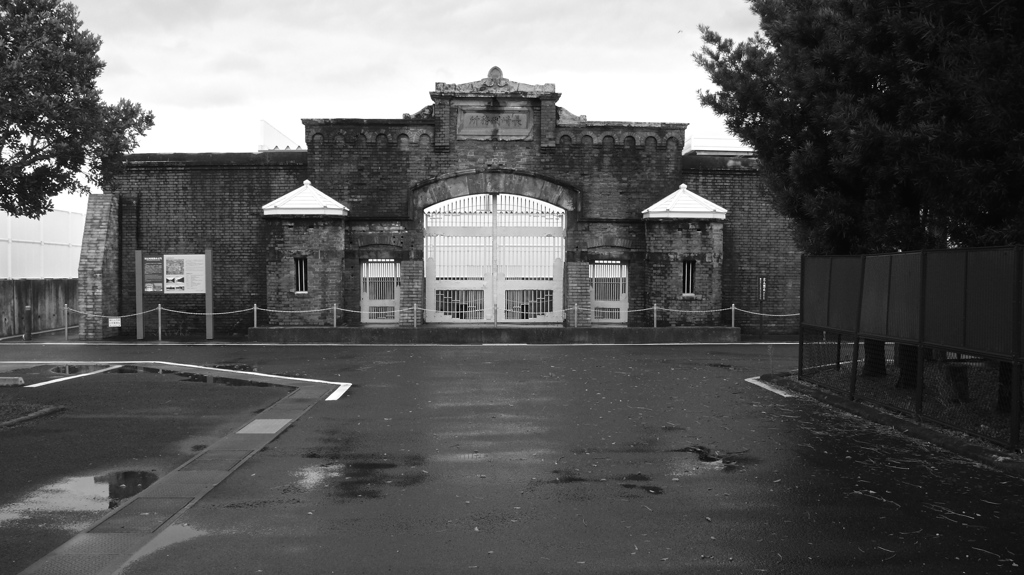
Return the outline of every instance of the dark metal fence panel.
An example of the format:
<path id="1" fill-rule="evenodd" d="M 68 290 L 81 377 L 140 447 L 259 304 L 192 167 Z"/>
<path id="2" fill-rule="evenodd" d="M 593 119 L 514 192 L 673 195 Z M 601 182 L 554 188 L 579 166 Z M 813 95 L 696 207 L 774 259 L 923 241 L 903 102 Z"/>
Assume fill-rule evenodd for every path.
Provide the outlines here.
<path id="1" fill-rule="evenodd" d="M 834 329 L 853 333 L 857 331 L 857 327 L 861 288 L 862 258 L 858 257 L 834 257 L 832 261 L 829 290 L 828 327 Z"/>
<path id="2" fill-rule="evenodd" d="M 963 250 L 946 250 L 948 251 L 926 252 L 927 263 L 926 268 L 924 338 L 927 343 L 936 345 L 960 348 L 964 345 L 964 321 L 965 303 L 964 299 L 967 261 L 967 252 Z"/>
<path id="3" fill-rule="evenodd" d="M 832 392 L 875 403 L 998 442 L 1013 449 L 1019 448 L 1022 434 L 1020 364 L 1023 344 L 1024 312 L 1020 303 L 1024 298 L 1024 250 L 1018 247 L 900 253 L 852 258 L 848 257 L 816 258 L 811 267 L 816 290 L 806 302 L 813 311 L 815 326 L 805 319 L 801 329 L 800 376 Z"/>
<path id="4" fill-rule="evenodd" d="M 864 267 L 864 275 L 860 325 L 860 330 L 862 334 L 883 337 L 887 334 L 887 322 L 888 318 L 890 271 L 892 257 L 888 255 L 882 256 L 869 256 L 865 258 Z"/>
<path id="5" fill-rule="evenodd" d="M 829 292 L 829 284 L 831 265 L 831 257 L 806 257 L 804 265 L 804 276 L 802 280 L 802 286 L 803 322 L 809 325 L 826 326 L 828 322 Z"/>
<path id="6" fill-rule="evenodd" d="M 1006 356 L 1012 355 L 1014 321 L 1012 307 L 1015 277 L 1015 251 L 1011 249 L 967 250 L 965 334 L 965 348 L 981 353 Z"/>
<path id="7" fill-rule="evenodd" d="M 922 279 L 921 268 L 922 259 L 920 251 L 915 253 L 897 254 L 892 255 L 889 298 L 888 326 L 887 335 L 892 338 L 910 340 L 917 340 L 919 333 L 921 283 Z"/>

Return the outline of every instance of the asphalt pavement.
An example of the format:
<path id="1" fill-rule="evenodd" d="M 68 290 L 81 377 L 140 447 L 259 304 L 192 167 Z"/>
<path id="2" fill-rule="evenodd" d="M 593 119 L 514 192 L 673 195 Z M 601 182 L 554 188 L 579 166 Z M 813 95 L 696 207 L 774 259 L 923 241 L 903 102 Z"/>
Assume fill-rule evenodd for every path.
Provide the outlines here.
<path id="1" fill-rule="evenodd" d="M 800 395 L 784 396 L 745 380 L 796 368 L 796 345 L 538 346 L 446 346 L 50 345 L 0 345 L 0 360 L 53 363 L 165 361 L 245 370 L 353 384 L 341 400 L 317 401 L 187 508 L 153 529 L 145 545 L 103 573 L 461 573 L 968 573 L 1017 572 L 1022 559 L 1022 480 Z M 234 393 L 205 431 L 183 432 L 184 439 L 145 442 L 153 453 L 188 458 L 182 449 L 194 434 L 222 435 L 225 442 L 276 397 L 257 396 L 271 388 L 228 386 Z M 88 378 L 49 385 L 47 403 L 75 396 L 109 401 L 108 419 L 117 419 L 119 398 Z M 33 484 L 0 493 L 0 512 L 57 478 L 71 477 L 94 468 L 63 457 L 51 457 L 56 470 Z M 23 439 L 46 442 L 45 426 L 59 421 L 70 433 L 84 433 L 94 421 L 65 412 L 16 428 Z M 103 468 L 130 469 L 132 461 L 115 452 Z M 12 443 L 10 430 L 2 430 L 0 451 Z M 167 397 L 145 386 L 138 397 Z M 103 444 L 80 448 L 104 454 Z M 182 405 L 176 413 L 189 414 L 196 406 Z"/>

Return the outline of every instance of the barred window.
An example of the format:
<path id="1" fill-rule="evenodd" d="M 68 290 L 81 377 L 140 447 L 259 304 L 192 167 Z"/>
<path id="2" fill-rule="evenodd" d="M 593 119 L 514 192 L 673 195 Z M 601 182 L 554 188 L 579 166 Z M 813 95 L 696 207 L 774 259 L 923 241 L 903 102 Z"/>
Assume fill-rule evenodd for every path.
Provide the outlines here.
<path id="1" fill-rule="evenodd" d="M 694 290 L 695 284 L 694 280 L 696 264 L 695 260 L 688 260 L 683 261 L 681 283 L 682 281 L 682 293 L 685 295 L 691 295 L 695 293 Z"/>
<path id="2" fill-rule="evenodd" d="M 307 258 L 304 256 L 294 258 L 295 270 L 295 293 L 308 293 L 308 289 Z"/>

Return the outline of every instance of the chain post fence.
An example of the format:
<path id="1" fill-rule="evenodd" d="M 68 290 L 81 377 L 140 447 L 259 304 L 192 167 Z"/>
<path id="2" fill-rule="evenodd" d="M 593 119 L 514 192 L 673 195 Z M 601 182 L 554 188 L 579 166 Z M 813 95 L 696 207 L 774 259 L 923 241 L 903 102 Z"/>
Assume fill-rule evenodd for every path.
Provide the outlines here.
<path id="1" fill-rule="evenodd" d="M 256 304 L 239 310 L 212 313 L 178 310 L 158 305 L 154 308 L 135 314 L 112 315 L 96 314 L 74 309 L 66 305 L 63 311 L 65 338 L 72 313 L 77 317 L 95 317 L 119 326 L 122 319 L 155 313 L 157 326 L 156 335 L 159 342 L 165 339 L 163 313 L 174 314 L 195 319 L 209 315 L 216 316 L 239 315 L 239 323 L 247 323 L 253 327 L 275 325 L 270 318 L 275 314 L 289 316 L 313 314 L 314 320 L 303 325 L 338 327 L 339 315 L 354 314 L 361 318 L 362 311 L 345 309 L 333 303 L 330 307 L 304 310 L 279 310 L 260 307 Z M 711 320 L 704 325 L 717 325 L 728 311 L 731 327 L 735 327 L 735 317 L 737 313 L 785 318 L 799 316 L 799 313 L 781 314 L 766 314 L 742 309 L 733 304 L 725 308 L 702 310 L 673 309 L 655 304 L 649 308 L 627 310 L 626 314 L 641 314 L 654 310 L 653 327 L 669 325 L 674 313 L 680 317 L 711 316 Z M 573 327 L 577 327 L 580 312 L 593 314 L 593 307 L 574 304 L 572 308 L 543 312 L 547 315 L 555 315 L 562 318 Z M 418 317 L 420 312 L 439 312 L 414 303 L 413 307 L 396 310 L 396 317 L 399 312 L 413 310 L 414 328 L 419 327 Z M 506 318 L 524 319 L 524 311 L 520 308 L 504 310 Z M 494 315 L 501 311 L 496 309 Z M 295 327 L 294 323 L 287 326 Z"/>
<path id="2" fill-rule="evenodd" d="M 1024 251 L 1019 247 L 942 250 L 860 256 L 805 257 L 803 263 L 799 366 L 799 378 L 834 393 L 873 404 L 925 421 L 970 434 L 1018 451 L 1021 446 L 1021 346 Z"/>

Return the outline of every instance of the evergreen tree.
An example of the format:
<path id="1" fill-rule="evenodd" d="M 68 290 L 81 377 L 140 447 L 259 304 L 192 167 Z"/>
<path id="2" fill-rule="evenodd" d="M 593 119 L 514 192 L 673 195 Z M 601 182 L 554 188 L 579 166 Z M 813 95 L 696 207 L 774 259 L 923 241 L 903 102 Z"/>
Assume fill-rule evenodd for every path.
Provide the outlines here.
<path id="1" fill-rule="evenodd" d="M 1024 241 L 1024 108 L 1019 90 L 1024 73 L 1024 10 L 1018 2 L 999 0 L 750 0 L 753 11 L 761 17 L 761 32 L 739 44 L 701 26 L 705 46 L 694 56 L 720 90 L 699 93 L 701 102 L 723 117 L 729 130 L 756 151 L 769 195 L 780 212 L 793 220 L 798 241 L 811 254 L 856 254 L 935 247 L 1000 245 Z"/>
<path id="2" fill-rule="evenodd" d="M 76 7 L 64 0 L 0 0 L 0 208 L 12 215 L 38 217 L 52 209 L 52 197 L 62 192 L 88 193 L 88 184 L 109 188 L 121 158 L 137 146 L 137 139 L 153 126 L 153 116 L 139 105 L 123 99 L 113 105 L 103 103 L 96 81 L 105 65 L 98 55 L 101 39 L 83 28 Z"/>

